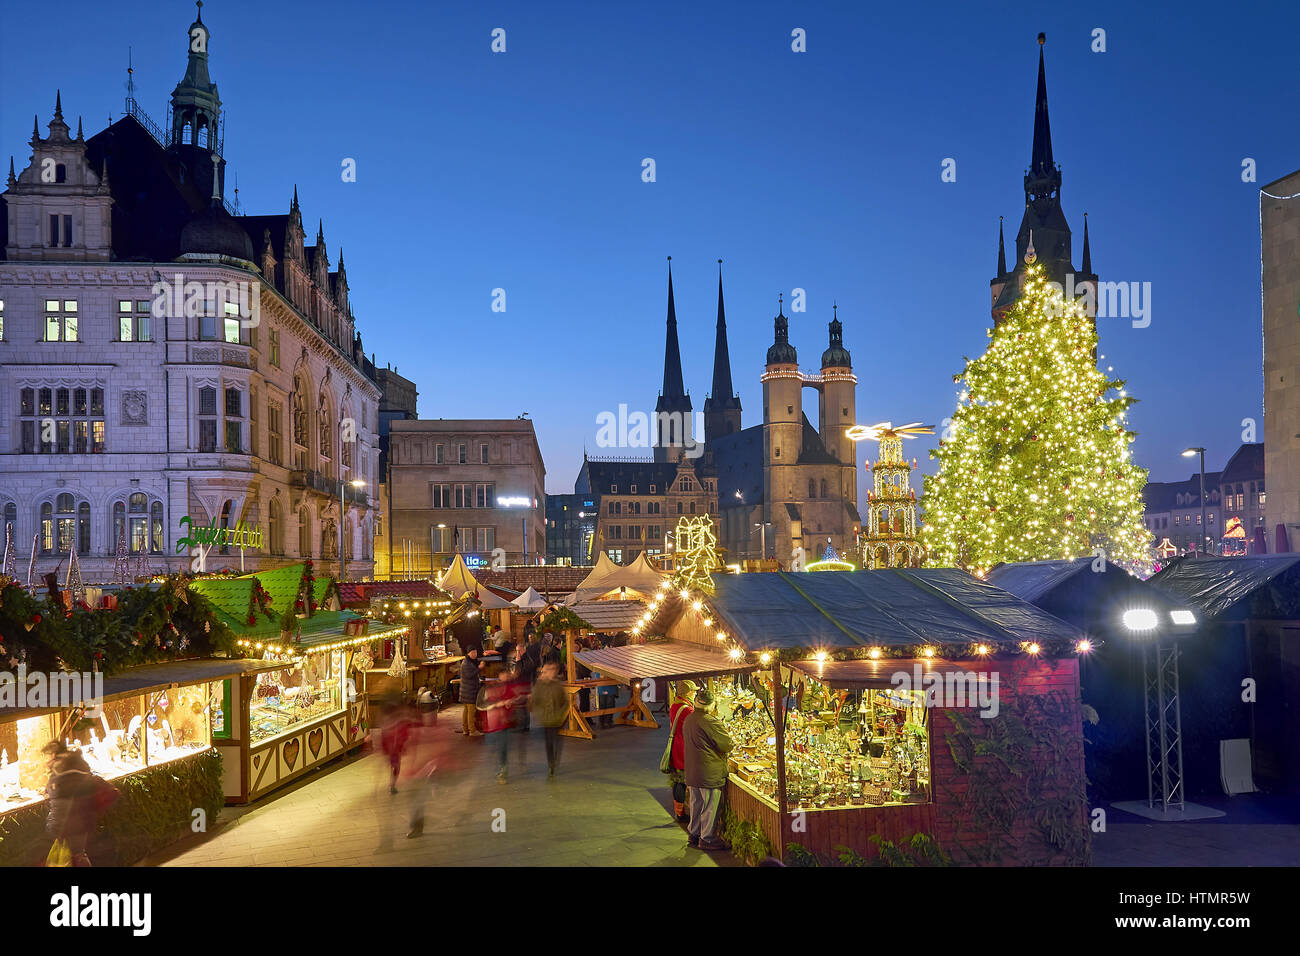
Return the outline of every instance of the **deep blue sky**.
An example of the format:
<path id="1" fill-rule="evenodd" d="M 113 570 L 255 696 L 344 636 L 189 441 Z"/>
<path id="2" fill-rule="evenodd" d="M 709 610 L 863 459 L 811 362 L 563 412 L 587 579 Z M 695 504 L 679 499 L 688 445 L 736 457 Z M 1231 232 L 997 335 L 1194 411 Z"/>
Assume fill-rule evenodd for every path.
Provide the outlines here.
<path id="1" fill-rule="evenodd" d="M 858 419 L 940 422 L 955 406 L 951 376 L 984 347 L 999 214 L 1013 236 L 1023 209 L 1022 175 L 1030 155 L 1038 31 L 1045 31 L 1052 129 L 1078 261 L 1084 210 L 1090 214 L 1094 269 L 1105 279 L 1153 283 L 1151 327 L 1101 320 L 1101 349 L 1135 396 L 1136 457 L 1161 481 L 1189 475 L 1181 447 L 1204 443 L 1216 469 L 1239 444 L 1243 418 L 1256 418 L 1262 436 L 1258 187 L 1300 166 L 1294 90 L 1297 11 L 1293 4 L 1091 3 L 1086 14 L 1020 4 L 598 3 L 209 2 L 203 9 L 226 120 L 225 151 L 246 213 L 284 212 L 296 181 L 310 235 L 322 217 L 332 258 L 342 244 L 364 347 L 418 383 L 422 417 L 512 417 L 527 410 L 536 423 L 551 491 L 571 491 L 585 445 L 594 449 L 597 413 L 621 403 L 651 409 L 662 377 L 666 255 L 672 255 L 687 386 L 699 410 L 711 383 L 717 257 L 723 258 L 733 369 L 749 425 L 761 421 L 760 375 L 779 292 L 806 288 L 808 312 L 791 315 L 791 335 L 805 367 L 817 366 L 836 299 L 858 377 Z M 69 2 L 6 10 L 0 36 L 0 148 L 24 165 L 34 111 L 45 130 L 58 86 L 69 121 L 84 116 L 88 136 L 122 113 L 128 45 L 133 47 L 138 99 L 160 122 L 183 67 L 193 3 Z M 489 52 L 492 28 L 507 29 L 507 53 Z M 658 182 L 641 182 L 641 158 L 656 158 Z M 1241 182 L 1242 158 L 1258 161 L 1258 183 Z M 1107 53 L 1090 52 L 1092 28 L 1107 30 Z M 806 29 L 808 53 L 790 51 L 792 28 Z M 341 182 L 342 158 L 357 159 L 358 182 Z M 957 159 L 957 182 L 940 182 L 943 158 Z M 507 290 L 507 313 L 490 311 L 493 288 Z"/>

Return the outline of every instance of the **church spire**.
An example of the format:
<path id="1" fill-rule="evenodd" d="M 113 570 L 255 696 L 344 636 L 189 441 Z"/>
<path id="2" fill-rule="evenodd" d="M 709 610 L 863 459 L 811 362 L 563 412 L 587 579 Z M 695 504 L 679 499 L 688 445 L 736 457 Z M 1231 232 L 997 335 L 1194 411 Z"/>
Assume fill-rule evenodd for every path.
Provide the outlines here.
<path id="1" fill-rule="evenodd" d="M 216 84 L 210 78 L 208 67 L 210 31 L 201 19 L 202 1 L 196 3 L 199 12 L 187 30 L 187 67 L 184 75 L 173 91 L 171 97 L 173 120 L 171 134 L 171 147 L 195 146 L 218 156 L 222 148 L 220 132 L 220 100 Z"/>
<path id="2" fill-rule="evenodd" d="M 719 268 L 717 310 L 715 334 L 715 350 L 711 398 L 706 404 L 726 403 L 734 399 L 725 314 L 721 266 L 722 260 L 718 259 Z"/>
<path id="3" fill-rule="evenodd" d="M 668 295 L 664 368 L 663 383 L 661 393 L 661 402 L 678 402 L 686 397 L 685 393 L 678 336 L 671 268 L 671 256 L 668 256 Z"/>
<path id="4" fill-rule="evenodd" d="M 997 270 L 996 274 L 999 278 L 1007 273 L 1006 262 L 1005 247 L 1003 225 L 1003 217 L 999 215 L 999 234 L 998 251 Z"/>
<path id="5" fill-rule="evenodd" d="M 1044 53 L 1045 33 L 1040 32 L 1037 37 L 1040 48 L 1035 106 L 1035 117 L 1030 171 L 1031 175 L 1038 177 L 1048 177 L 1055 168 L 1053 158 L 1046 86 Z"/>
<path id="6" fill-rule="evenodd" d="M 1092 269 L 1090 247 L 1088 228 L 1088 215 L 1085 211 L 1084 216 L 1084 236 L 1082 258 L 1082 273 L 1086 275 L 1092 275 Z"/>

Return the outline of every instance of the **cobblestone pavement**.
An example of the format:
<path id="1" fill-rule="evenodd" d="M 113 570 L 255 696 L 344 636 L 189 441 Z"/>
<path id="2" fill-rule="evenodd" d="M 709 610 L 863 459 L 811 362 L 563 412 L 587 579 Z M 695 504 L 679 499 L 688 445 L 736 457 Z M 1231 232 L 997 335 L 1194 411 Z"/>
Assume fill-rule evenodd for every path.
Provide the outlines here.
<path id="1" fill-rule="evenodd" d="M 513 736 L 508 785 L 499 785 L 496 776 L 497 750 L 491 737 L 468 740 L 453 731 L 460 726 L 459 710 L 451 707 L 439 717 L 438 738 L 443 751 L 422 838 L 406 839 L 413 787 L 400 785 L 398 795 L 388 793 L 387 759 L 378 754 L 346 758 L 251 806 L 224 809 L 212 834 L 189 839 L 146 861 L 146 865 L 215 866 L 453 866 L 738 866 L 729 852 L 706 853 L 686 847 L 685 831 L 673 820 L 667 779 L 657 768 L 667 732 L 666 721 L 658 731 L 620 726 L 599 732 L 595 741 L 565 739 L 560 771 L 552 781 L 547 778 L 544 742 L 540 730 Z"/>

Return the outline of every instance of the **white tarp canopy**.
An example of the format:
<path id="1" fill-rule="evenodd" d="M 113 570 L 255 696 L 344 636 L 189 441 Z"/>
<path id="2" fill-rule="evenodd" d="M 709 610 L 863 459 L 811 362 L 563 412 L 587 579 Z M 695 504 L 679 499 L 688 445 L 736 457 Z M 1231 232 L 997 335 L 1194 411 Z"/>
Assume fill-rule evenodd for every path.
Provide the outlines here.
<path id="1" fill-rule="evenodd" d="M 517 608 L 525 610 L 537 610 L 546 607 L 548 603 L 543 596 L 536 591 L 533 587 L 529 586 L 525 591 L 520 594 L 510 602 Z"/>
<path id="2" fill-rule="evenodd" d="M 599 564 L 564 602 L 569 606 L 608 598 L 651 599 L 660 588 L 667 577 L 650 565 L 643 551 L 629 566 L 621 567 L 609 561 L 603 552 L 600 559 L 606 564 Z"/>
<path id="3" fill-rule="evenodd" d="M 514 605 L 500 597 L 479 583 L 468 569 L 461 554 L 457 553 L 452 563 L 444 572 L 438 582 L 438 587 L 458 600 L 463 598 L 466 593 L 476 593 L 484 609 L 495 610 L 512 608 Z"/>

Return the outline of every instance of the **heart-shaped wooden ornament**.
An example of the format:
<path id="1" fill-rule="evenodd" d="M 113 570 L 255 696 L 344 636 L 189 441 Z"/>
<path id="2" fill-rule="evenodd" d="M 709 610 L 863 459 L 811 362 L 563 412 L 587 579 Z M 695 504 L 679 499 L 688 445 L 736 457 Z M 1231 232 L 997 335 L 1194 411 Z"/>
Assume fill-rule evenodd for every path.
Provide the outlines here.
<path id="1" fill-rule="evenodd" d="M 309 751 L 314 759 L 318 757 L 323 744 L 324 736 L 322 728 L 318 728 L 307 735 L 307 743 Z"/>
<path id="2" fill-rule="evenodd" d="M 252 755 L 252 765 L 255 770 L 260 768 L 260 764 L 262 759 L 262 753 Z"/>
<path id="3" fill-rule="evenodd" d="M 301 744 L 300 739 L 296 738 L 283 745 L 282 754 L 288 769 L 293 769 L 300 754 Z"/>

